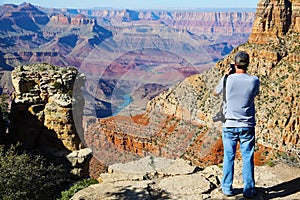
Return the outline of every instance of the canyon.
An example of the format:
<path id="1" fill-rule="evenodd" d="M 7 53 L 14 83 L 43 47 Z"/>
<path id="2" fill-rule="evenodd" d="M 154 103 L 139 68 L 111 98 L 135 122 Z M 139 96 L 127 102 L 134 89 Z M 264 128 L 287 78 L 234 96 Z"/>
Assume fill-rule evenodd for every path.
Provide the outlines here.
<path id="1" fill-rule="evenodd" d="M 1 6 L 0 17 L 0 54 L 1 74 L 9 74 L 12 69 L 19 65 L 40 62 L 49 63 L 58 66 L 73 66 L 86 75 L 87 84 L 85 96 L 88 106 L 84 108 L 86 115 L 95 115 L 99 117 L 111 116 L 123 101 L 123 94 L 131 95 L 132 113 L 139 114 L 145 111 L 147 102 L 160 92 L 189 76 L 193 74 L 201 73 L 212 66 L 230 52 L 235 46 L 246 41 L 250 34 L 254 16 L 254 11 L 222 11 L 218 12 L 208 11 L 147 11 L 119 10 L 83 9 L 82 10 L 41 8 L 27 3 L 19 5 L 5 4 Z M 2 81 L 3 91 L 11 92 L 11 86 Z M 143 94 L 139 93 L 151 87 L 156 89 L 154 91 L 150 90 Z M 102 92 L 103 85 L 113 93 Z M 23 24 L 19 23 L 22 18 Z"/>
<path id="2" fill-rule="evenodd" d="M 171 158 L 182 158 L 191 161 L 193 165 L 204 166 L 220 163 L 222 159 L 221 124 L 213 123 L 211 118 L 219 110 L 220 99 L 212 96 L 211 92 L 217 84 L 221 76 L 232 61 L 236 51 L 245 51 L 249 53 L 251 59 L 248 72 L 257 75 L 261 82 L 260 94 L 256 100 L 257 119 L 256 134 L 257 147 L 255 158 L 256 165 L 263 164 L 269 160 L 284 159 L 289 163 L 296 165 L 300 160 L 299 103 L 299 30 L 297 24 L 299 17 L 299 1 L 281 1 L 259 1 L 256 17 L 253 24 L 253 30 L 248 42 L 238 46 L 225 58 L 216 63 L 216 66 L 200 74 L 191 75 L 153 98 L 149 101 L 145 112 L 138 115 L 132 115 L 130 105 L 124 111 L 127 115 L 101 119 L 91 119 L 87 123 L 85 139 L 94 151 L 94 155 L 103 163 L 111 164 L 117 162 L 124 162 L 149 155 Z"/>
<path id="3" fill-rule="evenodd" d="M 247 51 L 251 57 L 249 73 L 257 75 L 261 81 L 261 94 L 256 100 L 257 116 L 257 145 L 255 160 L 256 164 L 263 164 L 270 160 L 284 157 L 289 164 L 298 165 L 300 151 L 299 114 L 299 26 L 300 8 L 297 0 L 260 0 L 256 12 L 212 12 L 149 11 L 61 10 L 39 8 L 27 3 L 18 6 L 6 4 L 1 6 L 0 17 L 0 45 L 1 83 L 3 92 L 12 92 L 11 85 L 7 83 L 7 74 L 13 74 L 12 84 L 15 85 L 17 105 L 13 104 L 12 111 L 23 111 L 32 117 L 39 130 L 45 126 L 56 136 L 68 151 L 76 151 L 86 146 L 92 149 L 94 157 L 90 163 L 91 176 L 97 179 L 106 166 L 120 162 L 126 162 L 148 156 L 160 156 L 171 159 L 182 158 L 189 161 L 195 166 L 203 167 L 222 162 L 221 124 L 212 122 L 211 117 L 219 110 L 220 99 L 212 96 L 211 92 L 232 60 L 235 53 L 240 50 Z M 75 114 L 76 124 L 83 122 L 82 132 L 74 134 L 73 122 L 60 127 L 74 115 L 61 100 L 66 94 L 70 99 L 70 88 L 64 89 L 64 94 L 58 97 L 53 91 L 46 93 L 38 88 L 43 76 L 35 74 L 31 75 L 32 68 L 26 65 L 22 68 L 16 66 L 43 62 L 62 67 L 53 71 L 61 71 L 72 66 L 79 73 L 85 74 L 85 87 L 83 93 L 86 105 Z M 35 143 L 39 135 L 35 132 L 24 140 L 30 144 Z M 45 78 L 52 83 L 50 89 L 63 83 L 54 84 L 54 76 Z M 60 111 L 70 115 L 61 119 L 55 117 Z M 31 80 L 22 79 L 24 68 Z M 21 119 L 12 121 L 12 125 L 22 125 Z M 80 90 L 74 90 L 72 96 L 80 94 Z M 25 128 L 16 126 L 15 133 Z M 18 22 L 21 18 L 25 20 L 23 25 Z M 121 107 L 125 99 L 129 101 Z M 62 106 L 52 106 L 62 102 Z M 22 135 L 15 135 L 22 139 Z"/>

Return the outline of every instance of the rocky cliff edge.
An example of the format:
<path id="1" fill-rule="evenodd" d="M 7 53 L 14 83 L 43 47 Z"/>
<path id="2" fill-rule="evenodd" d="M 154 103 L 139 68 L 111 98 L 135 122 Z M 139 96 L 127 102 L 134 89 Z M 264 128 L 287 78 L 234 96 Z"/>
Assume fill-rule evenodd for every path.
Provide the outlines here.
<path id="1" fill-rule="evenodd" d="M 79 175 L 87 174 L 88 161 L 91 157 L 91 149 L 85 149 L 79 135 L 83 136 L 82 121 L 84 101 L 80 87 L 83 85 L 85 79 L 83 75 L 79 74 L 75 68 L 63 68 L 47 64 L 41 63 L 31 65 L 19 66 L 12 71 L 12 82 L 15 90 L 13 96 L 13 101 L 11 107 L 9 132 L 14 140 L 22 142 L 23 145 L 33 148 L 38 148 L 48 156 L 52 157 L 57 160 L 65 160 L 72 169 L 72 173 Z"/>
<path id="2" fill-rule="evenodd" d="M 107 173 L 102 174 L 98 180 L 101 183 L 90 186 L 76 193 L 71 199 L 74 200 L 86 199 L 93 200 L 100 199 L 104 200 L 115 199 L 143 199 L 147 200 L 164 199 L 196 200 L 207 199 L 244 199 L 242 193 L 243 184 L 241 179 L 242 165 L 241 161 L 237 161 L 235 167 L 234 187 L 236 190 L 236 195 L 229 198 L 225 196 L 218 190 L 222 174 L 222 170 L 219 166 L 213 165 L 203 169 L 192 166 L 187 161 L 180 159 L 175 160 L 158 157 L 153 157 L 149 156 L 142 159 L 123 164 L 115 164 L 110 166 Z M 300 174 L 300 168 L 292 168 L 283 164 L 280 164 L 274 167 L 264 166 L 255 167 L 256 181 L 256 186 L 258 189 L 258 195 L 253 199 L 257 200 L 266 199 L 283 200 L 300 198 L 300 190 L 298 187 L 300 179 L 294 176 L 295 173 Z"/>

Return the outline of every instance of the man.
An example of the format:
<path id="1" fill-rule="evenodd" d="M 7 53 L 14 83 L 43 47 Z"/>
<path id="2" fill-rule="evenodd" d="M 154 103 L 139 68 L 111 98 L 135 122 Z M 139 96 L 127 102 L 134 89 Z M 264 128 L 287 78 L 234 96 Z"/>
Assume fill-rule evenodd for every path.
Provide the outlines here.
<path id="1" fill-rule="evenodd" d="M 224 149 L 223 170 L 223 175 L 221 183 L 221 187 L 222 191 L 226 196 L 230 196 L 234 195 L 233 189 L 232 187 L 234 171 L 234 159 L 235 159 L 237 143 L 240 142 L 240 149 L 242 154 L 243 164 L 243 179 L 244 185 L 243 194 L 245 198 L 251 198 L 256 194 L 254 176 L 254 156 L 255 134 L 255 114 L 254 99 L 257 94 L 258 96 L 260 82 L 258 77 L 247 74 L 247 68 L 249 64 L 249 55 L 245 52 L 242 51 L 237 53 L 234 58 L 235 73 L 230 75 L 231 68 L 227 72 L 228 76 L 226 84 L 226 102 L 223 108 L 226 121 L 223 123 L 222 136 Z M 214 95 L 218 95 L 222 93 L 224 76 L 213 93 Z"/>

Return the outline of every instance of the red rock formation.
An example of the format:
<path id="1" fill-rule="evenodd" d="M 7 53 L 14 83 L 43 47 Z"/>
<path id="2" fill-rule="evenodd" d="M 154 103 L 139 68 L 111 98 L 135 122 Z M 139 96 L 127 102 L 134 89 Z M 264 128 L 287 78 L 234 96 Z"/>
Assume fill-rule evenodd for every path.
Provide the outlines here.
<path id="1" fill-rule="evenodd" d="M 169 158 L 174 158 L 183 157 L 193 162 L 194 164 L 204 166 L 221 162 L 222 145 L 220 138 L 220 133 L 213 133 L 214 136 L 207 137 L 208 132 L 206 127 L 199 126 L 190 124 L 188 121 L 171 116 L 161 114 L 160 116 L 148 113 L 145 115 L 141 115 L 132 117 L 120 116 L 104 119 L 100 119 L 93 123 L 90 123 L 85 134 L 85 141 L 87 145 L 92 148 L 95 156 L 100 162 L 106 165 L 117 162 L 124 162 L 133 159 L 137 156 L 142 157 L 149 155 L 161 156 Z"/>

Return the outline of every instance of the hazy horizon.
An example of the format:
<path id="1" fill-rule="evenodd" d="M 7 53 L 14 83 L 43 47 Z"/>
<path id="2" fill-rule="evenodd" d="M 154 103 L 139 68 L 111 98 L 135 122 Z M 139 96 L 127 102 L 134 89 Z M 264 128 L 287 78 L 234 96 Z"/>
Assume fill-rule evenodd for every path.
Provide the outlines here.
<path id="1" fill-rule="evenodd" d="M 160 0 L 155 2 L 148 0 L 140 1 L 142 0 L 104 0 L 95 2 L 94 0 L 77 1 L 69 0 L 62 1 L 56 0 L 42 0 L 44 1 L 36 0 L 26 0 L 28 1 L 20 0 L 0 0 L 1 5 L 4 4 L 14 4 L 19 5 L 25 2 L 38 6 L 41 6 L 47 8 L 64 8 L 77 9 L 100 8 L 123 9 L 162 9 L 195 10 L 202 9 L 235 8 L 246 8 L 250 9 L 253 8 L 255 9 L 259 0 L 251 1 L 242 1 L 230 0 L 226 1 L 220 0 L 216 0 L 213 4 L 209 1 L 189 0 L 184 1 L 180 0 L 173 0 L 171 3 L 170 0 Z"/>

